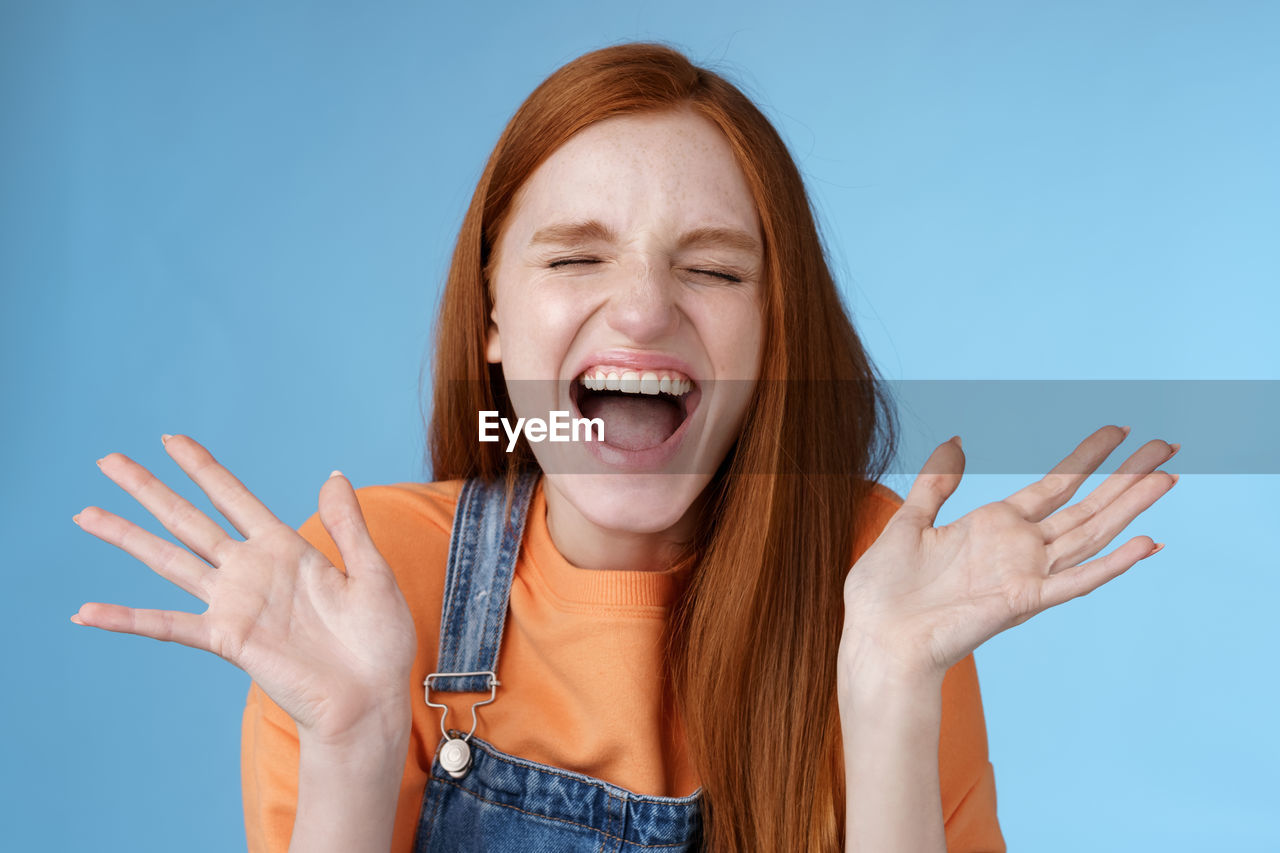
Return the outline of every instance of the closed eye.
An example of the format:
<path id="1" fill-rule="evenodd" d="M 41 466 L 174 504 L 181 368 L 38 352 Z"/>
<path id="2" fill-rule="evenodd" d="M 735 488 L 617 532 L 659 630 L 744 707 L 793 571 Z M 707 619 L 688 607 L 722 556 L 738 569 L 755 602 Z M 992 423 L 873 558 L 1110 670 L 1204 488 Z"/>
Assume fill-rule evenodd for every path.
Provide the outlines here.
<path id="1" fill-rule="evenodd" d="M 554 269 L 562 265 L 575 264 L 583 264 L 598 263 L 597 259 L 563 259 L 550 262 L 547 267 Z"/>
<path id="2" fill-rule="evenodd" d="M 740 283 L 741 279 L 735 275 L 725 272 L 709 270 L 692 269 L 691 272 L 720 278 L 731 282 Z"/>
<path id="3" fill-rule="evenodd" d="M 718 278 L 732 282 L 740 283 L 742 280 L 737 276 L 727 272 L 713 270 L 697 269 L 690 269 L 689 271 L 695 273 Z M 575 265 L 599 263 L 598 259 L 586 258 L 576 258 L 574 259 L 561 259 L 553 261 L 548 264 L 548 268 L 555 269 L 565 265 Z"/>

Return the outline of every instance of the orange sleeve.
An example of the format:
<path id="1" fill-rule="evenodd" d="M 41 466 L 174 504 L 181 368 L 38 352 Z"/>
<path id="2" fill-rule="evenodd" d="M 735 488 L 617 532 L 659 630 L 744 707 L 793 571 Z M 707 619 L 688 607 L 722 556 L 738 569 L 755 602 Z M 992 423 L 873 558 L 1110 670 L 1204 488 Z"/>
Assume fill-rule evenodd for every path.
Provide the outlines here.
<path id="1" fill-rule="evenodd" d="M 994 769 L 989 760 L 985 722 L 975 662 L 972 653 L 953 666 L 944 677 L 942 692 L 943 711 L 939 747 L 939 769 L 944 820 L 949 853 L 1005 853 L 1006 848 L 997 817 Z"/>
<path id="2" fill-rule="evenodd" d="M 287 853 L 295 817 L 297 798 L 299 745 L 294 721 L 286 714 L 253 682 L 250 686 L 242 721 L 241 762 L 242 791 L 247 848 L 250 853 Z"/>
<path id="3" fill-rule="evenodd" d="M 989 760 L 985 721 L 974 656 L 970 654 L 954 665 L 945 675 L 942 687 L 942 713 L 939 748 L 939 775 L 948 853 L 1005 853 L 1006 847 L 997 818 L 994 770 Z M 855 552 L 858 557 L 872 543 L 904 500 L 882 484 L 876 484 L 870 503 L 868 520 L 859 531 Z"/>
<path id="4" fill-rule="evenodd" d="M 288 853 L 297 805 L 299 744 L 294 720 L 265 694 L 256 682 L 251 682 L 242 719 L 241 764 L 242 795 L 247 846 L 249 853 Z M 316 512 L 297 529 L 300 535 L 325 555 L 335 567 L 344 568 L 340 553 Z"/>

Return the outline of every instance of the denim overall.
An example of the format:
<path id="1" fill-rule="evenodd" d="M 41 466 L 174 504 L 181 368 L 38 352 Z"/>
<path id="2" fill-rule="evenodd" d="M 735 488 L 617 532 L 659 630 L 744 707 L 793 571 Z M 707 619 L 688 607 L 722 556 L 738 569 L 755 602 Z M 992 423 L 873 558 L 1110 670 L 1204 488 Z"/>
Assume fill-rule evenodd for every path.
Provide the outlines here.
<path id="1" fill-rule="evenodd" d="M 701 849 L 700 789 L 683 798 L 642 796 L 590 776 L 507 755 L 475 735 L 477 706 L 503 700 L 496 668 L 511 586 L 530 500 L 539 475 L 534 473 L 519 479 L 508 522 L 504 523 L 505 485 L 473 479 L 464 482 L 453 523 L 444 592 L 437 671 L 426 678 L 426 701 L 433 706 L 432 692 L 477 692 L 490 694 L 472 707 L 471 733 L 451 728 L 437 748 L 423 799 L 413 853 L 464 853 L 468 851 L 519 851 L 523 853 L 567 853 L 604 851 L 674 853 Z M 459 771 L 459 756 L 470 753 Z"/>

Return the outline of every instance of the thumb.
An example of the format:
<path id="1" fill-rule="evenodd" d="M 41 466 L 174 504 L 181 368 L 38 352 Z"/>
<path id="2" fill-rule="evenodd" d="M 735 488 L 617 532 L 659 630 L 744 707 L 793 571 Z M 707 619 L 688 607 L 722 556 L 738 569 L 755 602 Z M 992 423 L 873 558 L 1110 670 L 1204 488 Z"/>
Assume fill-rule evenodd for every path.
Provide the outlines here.
<path id="1" fill-rule="evenodd" d="M 942 505 L 954 492 L 960 483 L 964 468 L 965 458 L 958 435 L 937 447 L 926 461 L 904 500 L 902 509 L 910 508 L 911 516 L 919 520 L 922 526 L 932 526 Z"/>
<path id="2" fill-rule="evenodd" d="M 344 562 L 347 576 L 351 578 L 378 571 L 382 564 L 382 559 L 372 541 L 357 497 L 350 481 L 339 471 L 335 470 L 321 488 L 319 498 L 319 517 L 337 547 Z"/>

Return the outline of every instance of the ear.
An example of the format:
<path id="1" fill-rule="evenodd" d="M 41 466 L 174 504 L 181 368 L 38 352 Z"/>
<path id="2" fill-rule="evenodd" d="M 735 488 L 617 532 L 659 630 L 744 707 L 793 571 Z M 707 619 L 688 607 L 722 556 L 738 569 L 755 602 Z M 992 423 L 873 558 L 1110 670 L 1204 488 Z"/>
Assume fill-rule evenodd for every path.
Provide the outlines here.
<path id="1" fill-rule="evenodd" d="M 496 323 L 490 321 L 488 328 L 485 356 L 487 362 L 495 364 L 501 362 L 501 348 L 498 328 Z"/>

